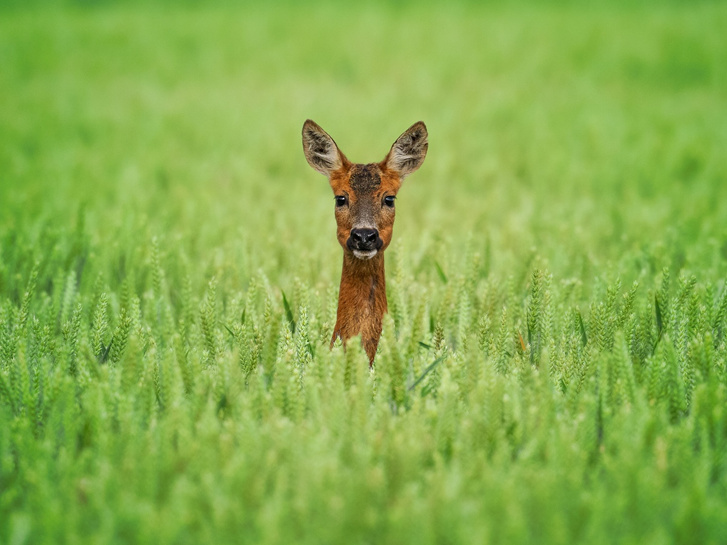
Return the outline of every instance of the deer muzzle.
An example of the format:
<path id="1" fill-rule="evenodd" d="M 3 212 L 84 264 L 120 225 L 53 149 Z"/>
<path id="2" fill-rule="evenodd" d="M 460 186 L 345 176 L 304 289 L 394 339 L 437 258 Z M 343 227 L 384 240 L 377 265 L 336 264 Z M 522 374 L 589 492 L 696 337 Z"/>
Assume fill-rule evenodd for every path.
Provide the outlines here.
<path id="1" fill-rule="evenodd" d="M 377 229 L 369 228 L 355 228 L 351 230 L 350 235 L 347 241 L 347 247 L 353 252 L 354 256 L 360 259 L 369 259 L 377 254 L 383 245 L 383 241 L 380 237 Z"/>

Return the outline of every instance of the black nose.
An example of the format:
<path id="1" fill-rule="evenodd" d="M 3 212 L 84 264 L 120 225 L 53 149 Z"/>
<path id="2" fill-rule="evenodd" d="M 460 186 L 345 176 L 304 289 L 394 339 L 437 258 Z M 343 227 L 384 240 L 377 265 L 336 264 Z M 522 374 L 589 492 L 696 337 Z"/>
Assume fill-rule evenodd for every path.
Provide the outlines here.
<path id="1" fill-rule="evenodd" d="M 373 249 L 378 237 L 378 232 L 376 229 L 368 228 L 357 228 L 351 230 L 351 238 L 356 246 L 360 249 Z"/>

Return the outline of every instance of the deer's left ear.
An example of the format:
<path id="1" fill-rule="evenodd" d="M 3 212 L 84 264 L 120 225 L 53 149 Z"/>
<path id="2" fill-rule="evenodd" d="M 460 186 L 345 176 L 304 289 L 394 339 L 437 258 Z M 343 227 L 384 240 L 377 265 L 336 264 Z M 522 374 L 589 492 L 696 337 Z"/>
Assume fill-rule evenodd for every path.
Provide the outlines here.
<path id="1" fill-rule="evenodd" d="M 426 156 L 428 148 L 428 133 L 425 124 L 419 121 L 406 130 L 394 143 L 390 151 L 383 162 L 388 169 L 398 173 L 401 178 L 417 170 L 423 162 Z"/>

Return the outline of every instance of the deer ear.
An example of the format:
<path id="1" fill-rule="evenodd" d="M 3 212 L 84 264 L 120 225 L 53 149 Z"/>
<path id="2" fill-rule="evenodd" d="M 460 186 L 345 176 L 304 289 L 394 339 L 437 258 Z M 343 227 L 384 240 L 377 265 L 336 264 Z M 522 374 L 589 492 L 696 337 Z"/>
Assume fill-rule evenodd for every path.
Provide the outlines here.
<path id="1" fill-rule="evenodd" d="M 340 151 L 331 136 L 312 120 L 308 119 L 304 124 L 302 131 L 302 140 L 305 156 L 310 166 L 322 174 L 329 176 L 333 172 L 341 168 L 347 161 L 345 157 Z"/>
<path id="2" fill-rule="evenodd" d="M 398 173 L 401 178 L 417 170 L 423 162 L 426 156 L 428 148 L 428 133 L 425 124 L 419 121 L 406 130 L 394 143 L 389 153 L 383 162 L 387 168 Z"/>

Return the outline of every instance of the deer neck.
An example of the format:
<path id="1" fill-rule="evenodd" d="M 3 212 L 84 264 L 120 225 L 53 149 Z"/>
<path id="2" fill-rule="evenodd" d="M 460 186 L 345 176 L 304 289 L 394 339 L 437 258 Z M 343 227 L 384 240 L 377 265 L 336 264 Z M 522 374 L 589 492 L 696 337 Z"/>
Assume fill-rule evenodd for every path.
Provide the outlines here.
<path id="1" fill-rule="evenodd" d="M 344 252 L 336 325 L 333 332 L 332 345 L 337 337 L 341 338 L 345 346 L 346 341 L 352 337 L 360 335 L 362 344 L 372 365 L 381 333 L 383 315 L 388 311 L 385 286 L 384 254 L 380 252 L 369 260 L 361 260 L 356 258 L 349 252 Z"/>

